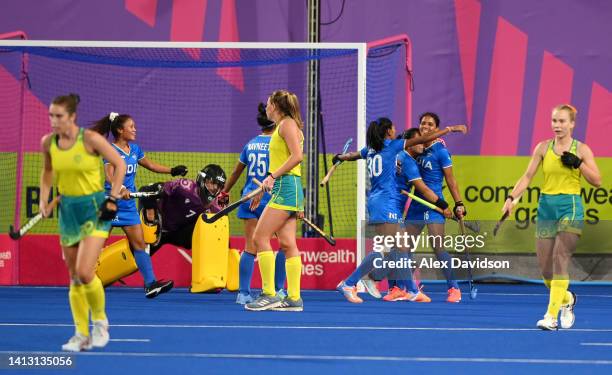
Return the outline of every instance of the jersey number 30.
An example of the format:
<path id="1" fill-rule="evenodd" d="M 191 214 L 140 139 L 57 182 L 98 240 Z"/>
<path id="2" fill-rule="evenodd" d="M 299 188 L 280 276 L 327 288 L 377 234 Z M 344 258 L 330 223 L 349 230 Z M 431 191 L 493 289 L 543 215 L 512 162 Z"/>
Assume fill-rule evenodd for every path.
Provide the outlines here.
<path id="1" fill-rule="evenodd" d="M 252 153 L 248 155 L 249 166 L 248 169 L 248 175 L 252 177 L 255 176 L 265 176 L 267 172 L 266 158 L 266 154 L 260 153 L 256 154 Z"/>
<path id="2" fill-rule="evenodd" d="M 368 157 L 367 160 L 368 173 L 370 178 L 380 176 L 382 172 L 382 158 L 380 154 L 378 154 L 372 157 Z"/>

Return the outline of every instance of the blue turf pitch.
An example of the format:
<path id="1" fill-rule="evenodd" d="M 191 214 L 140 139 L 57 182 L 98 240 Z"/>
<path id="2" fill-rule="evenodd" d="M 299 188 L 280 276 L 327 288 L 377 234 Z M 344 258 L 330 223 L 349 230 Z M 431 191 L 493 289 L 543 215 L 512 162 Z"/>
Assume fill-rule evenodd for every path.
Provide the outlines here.
<path id="1" fill-rule="evenodd" d="M 426 290 L 433 299 L 433 303 L 385 302 L 367 297 L 362 305 L 349 304 L 338 292 L 304 292 L 305 311 L 301 313 L 277 312 L 248 312 L 234 303 L 235 294 L 191 294 L 184 289 L 174 290 L 153 300 L 146 300 L 141 289 L 107 288 L 107 309 L 111 325 L 111 341 L 105 349 L 76 354 L 74 369 L 34 371 L 46 374 L 59 373 L 114 374 L 139 372 L 171 374 L 228 374 L 243 370 L 256 374 L 267 372 L 298 374 L 381 373 L 467 373 L 474 374 L 511 373 L 532 374 L 559 371 L 575 374 L 612 374 L 612 325 L 609 315 L 612 310 L 612 287 L 581 285 L 571 288 L 579 295 L 574 329 L 546 333 L 535 328 L 535 323 L 544 314 L 548 299 L 547 289 L 540 285 L 480 285 L 477 299 L 471 300 L 464 286 L 464 301 L 458 305 L 445 303 L 444 285 L 427 285 Z M 74 333 L 65 288 L 0 287 L 0 353 L 60 353 L 60 346 Z"/>

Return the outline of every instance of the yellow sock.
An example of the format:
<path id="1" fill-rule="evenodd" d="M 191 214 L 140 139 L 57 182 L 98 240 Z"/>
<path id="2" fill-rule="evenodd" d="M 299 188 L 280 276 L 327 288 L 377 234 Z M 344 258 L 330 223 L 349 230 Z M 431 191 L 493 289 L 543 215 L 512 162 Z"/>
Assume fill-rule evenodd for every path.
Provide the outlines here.
<path id="1" fill-rule="evenodd" d="M 565 295 L 562 302 L 562 305 L 566 305 L 570 303 L 572 300 L 572 294 L 567 290 L 566 289 Z"/>
<path id="2" fill-rule="evenodd" d="M 287 281 L 287 287 L 288 297 L 292 300 L 296 300 L 300 299 L 300 288 L 302 265 L 301 258 L 299 255 L 287 259 L 285 264 Z"/>
<path id="3" fill-rule="evenodd" d="M 69 291 L 69 300 L 72 314 L 77 333 L 79 333 L 85 336 L 89 336 L 89 305 L 84 293 L 84 287 L 80 285 L 71 284 Z"/>
<path id="4" fill-rule="evenodd" d="M 551 286 L 549 302 L 547 313 L 555 318 L 558 316 L 558 313 L 566 295 L 569 284 L 569 280 L 566 276 L 565 278 L 556 278 L 551 281 Z"/>
<path id="5" fill-rule="evenodd" d="M 84 290 L 84 294 L 90 307 L 92 316 L 91 317 L 93 321 L 102 320 L 108 320 L 105 311 L 105 295 L 103 286 L 99 278 L 96 275 L 93 280 L 88 284 L 83 285 Z"/>
<path id="6" fill-rule="evenodd" d="M 562 305 L 566 305 L 570 303 L 572 300 L 572 294 L 568 291 L 566 291 L 565 295 L 562 302 Z M 543 279 L 545 285 L 549 290 L 551 287 L 551 279 Z"/>
<path id="7" fill-rule="evenodd" d="M 276 294 L 274 276 L 275 278 L 275 258 L 274 254 L 271 249 L 263 252 L 258 252 L 257 256 L 258 260 L 262 283 L 263 294 L 267 295 L 272 296 Z"/>

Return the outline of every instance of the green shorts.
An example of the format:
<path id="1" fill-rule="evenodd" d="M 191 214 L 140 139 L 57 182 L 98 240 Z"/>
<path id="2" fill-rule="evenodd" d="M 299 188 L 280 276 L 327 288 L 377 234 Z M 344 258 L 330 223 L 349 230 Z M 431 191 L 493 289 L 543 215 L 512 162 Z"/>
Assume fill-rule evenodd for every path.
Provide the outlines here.
<path id="1" fill-rule="evenodd" d="M 272 196 L 268 204 L 269 207 L 288 211 L 293 211 L 295 212 L 304 210 L 304 196 L 301 181 L 301 177 L 293 175 L 284 175 L 276 179 L 271 193 Z"/>
<path id="2" fill-rule="evenodd" d="M 581 235 L 584 224 L 584 211 L 580 195 L 568 194 L 563 194 L 553 195 L 541 194 L 539 200 L 536 225 L 536 238 L 554 238 L 558 232 L 568 232 Z"/>
<path id="3" fill-rule="evenodd" d="M 67 247 L 75 245 L 85 237 L 90 236 L 104 238 L 108 237 L 111 226 L 111 221 L 100 221 L 98 218 L 98 211 L 105 198 L 104 192 L 100 192 L 82 196 L 62 196 L 59 205 L 59 223 L 60 241 L 61 245 Z"/>

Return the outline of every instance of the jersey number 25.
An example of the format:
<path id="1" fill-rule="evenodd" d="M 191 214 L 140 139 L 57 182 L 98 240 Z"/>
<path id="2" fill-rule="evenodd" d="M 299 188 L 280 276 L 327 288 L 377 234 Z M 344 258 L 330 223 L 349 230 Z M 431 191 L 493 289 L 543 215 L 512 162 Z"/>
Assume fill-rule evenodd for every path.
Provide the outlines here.
<path id="1" fill-rule="evenodd" d="M 266 154 L 260 153 L 256 154 L 252 153 L 248 155 L 249 166 L 248 169 L 248 175 L 252 177 L 257 176 L 265 176 L 268 169 L 266 163 Z"/>

